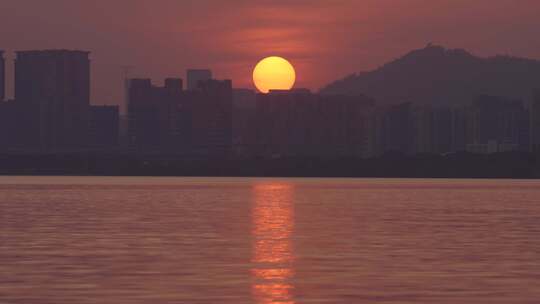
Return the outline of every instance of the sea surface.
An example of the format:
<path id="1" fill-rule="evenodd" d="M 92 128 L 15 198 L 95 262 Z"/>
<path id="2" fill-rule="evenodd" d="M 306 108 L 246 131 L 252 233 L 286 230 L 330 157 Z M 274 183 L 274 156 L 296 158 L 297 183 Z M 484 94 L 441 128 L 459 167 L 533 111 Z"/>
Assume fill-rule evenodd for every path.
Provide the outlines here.
<path id="1" fill-rule="evenodd" d="M 22 303 L 99 303 L 128 304 L 147 303 L 282 303 L 540 303 L 540 181 L 510 180 L 300 179 L 98 177 L 0 177 L 0 304 Z"/>

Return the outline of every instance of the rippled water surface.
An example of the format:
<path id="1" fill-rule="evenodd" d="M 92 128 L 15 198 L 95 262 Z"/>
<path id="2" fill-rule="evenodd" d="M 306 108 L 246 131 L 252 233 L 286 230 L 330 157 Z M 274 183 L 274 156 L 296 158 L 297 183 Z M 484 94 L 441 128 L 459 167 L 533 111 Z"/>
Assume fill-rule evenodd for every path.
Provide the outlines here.
<path id="1" fill-rule="evenodd" d="M 540 303 L 540 181 L 312 179 L 116 178 L 81 177 L 0 177 L 0 303 L 255 303 Z"/>

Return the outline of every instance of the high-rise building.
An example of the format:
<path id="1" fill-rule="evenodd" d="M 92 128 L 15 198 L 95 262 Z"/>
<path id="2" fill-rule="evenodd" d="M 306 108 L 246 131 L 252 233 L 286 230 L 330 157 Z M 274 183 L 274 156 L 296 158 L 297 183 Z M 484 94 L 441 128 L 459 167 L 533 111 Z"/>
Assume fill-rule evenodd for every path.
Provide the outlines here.
<path id="1" fill-rule="evenodd" d="M 412 148 L 411 152 L 416 154 L 419 153 L 435 153 L 435 143 L 434 141 L 435 137 L 434 126 L 435 128 L 434 119 L 434 109 L 429 106 L 419 106 L 413 108 L 412 115 L 412 138 L 414 145 Z"/>
<path id="2" fill-rule="evenodd" d="M 479 96 L 467 110 L 469 113 L 469 123 L 467 132 L 472 136 L 467 144 L 467 150 L 473 152 L 488 153 L 512 151 L 527 150 L 529 139 L 528 130 L 529 116 L 521 101 L 517 100 L 510 100 L 498 97 L 490 96 Z"/>
<path id="3" fill-rule="evenodd" d="M 312 152 L 325 153 L 312 147 L 313 140 L 317 135 L 318 130 L 314 130 L 314 120 L 318 120 L 318 96 L 307 92 L 273 90 L 266 94 L 258 94 L 257 99 L 256 122 L 256 137 L 255 153 L 264 156 L 292 156 L 305 155 Z M 324 139 L 319 138 L 318 142 L 324 142 Z M 318 137 L 322 137 L 321 133 Z"/>
<path id="4" fill-rule="evenodd" d="M 363 96 L 329 95 L 318 95 L 316 99 L 316 115 L 309 120 L 312 127 L 310 132 L 306 133 L 311 142 L 311 148 L 322 152 L 317 156 L 340 157 L 369 157 L 372 153 L 370 145 L 370 119 L 373 115 L 375 101 L 367 97 Z M 308 109 L 313 107 L 306 103 L 304 104 Z M 303 120 L 300 115 L 298 120 Z M 319 137 L 323 141 L 318 141 Z"/>
<path id="5" fill-rule="evenodd" d="M 86 142 L 86 131 L 88 120 L 88 113 L 90 101 L 90 67 L 89 52 L 81 51 L 57 50 L 49 50 L 45 51 L 27 51 L 17 52 L 15 64 L 15 98 L 24 110 L 21 125 L 25 132 L 24 138 L 27 145 L 37 148 L 50 150 L 51 149 L 73 148 L 81 146 Z"/>
<path id="6" fill-rule="evenodd" d="M 158 146 L 159 140 L 157 134 L 159 134 L 159 117 L 157 104 L 154 100 L 154 90 L 151 79 L 131 79 L 129 83 L 129 98 L 127 107 L 128 111 L 128 138 L 130 147 L 138 149 L 145 148 L 148 146 Z"/>
<path id="7" fill-rule="evenodd" d="M 211 70 L 205 69 L 189 69 L 187 72 L 187 89 L 191 91 L 197 89 L 199 85 L 200 82 L 205 81 L 212 79 L 212 74 Z"/>
<path id="8" fill-rule="evenodd" d="M 0 102 L 4 100 L 5 98 L 5 61 L 2 50 L 0 50 Z"/>
<path id="9" fill-rule="evenodd" d="M 383 126 L 384 148 L 384 152 L 398 152 L 410 154 L 415 153 L 414 140 L 415 132 L 413 116 L 413 107 L 411 103 L 404 103 L 392 106 L 386 111 Z"/>
<path id="10" fill-rule="evenodd" d="M 384 128 L 386 117 L 386 113 L 385 112 L 387 107 L 373 107 L 373 110 L 367 121 L 368 123 L 368 150 L 367 157 L 375 157 L 384 154 L 385 150 L 385 136 Z"/>
<path id="11" fill-rule="evenodd" d="M 20 103 L 11 100 L 9 101 L 0 101 L 0 150 L 8 150 L 16 148 L 20 148 L 21 133 L 21 128 L 20 119 L 23 115 Z"/>
<path id="12" fill-rule="evenodd" d="M 117 147 L 119 142 L 119 106 L 91 106 L 89 115 L 88 140 L 89 147 L 99 149 L 109 149 Z"/>
<path id="13" fill-rule="evenodd" d="M 228 80 L 210 80 L 200 81 L 197 89 L 192 91 L 183 91 L 181 79 L 167 79 L 163 87 L 153 86 L 150 79 L 132 79 L 129 86 L 129 95 L 128 114 L 129 118 L 128 135 L 131 148 L 144 151 L 175 151 L 188 154 L 216 156 L 224 156 L 230 152 L 232 141 L 232 82 Z"/>
<path id="14" fill-rule="evenodd" d="M 433 152 L 440 154 L 448 153 L 453 152 L 452 141 L 452 120 L 453 116 L 452 109 L 448 108 L 438 108 L 433 110 Z"/>
<path id="15" fill-rule="evenodd" d="M 218 156 L 224 156 L 230 152 L 232 141 L 232 115 L 233 101 L 232 80 L 211 80 L 200 81 L 198 89 L 190 93 L 189 97 L 191 105 L 191 142 L 197 153 Z"/>
<path id="16" fill-rule="evenodd" d="M 452 111 L 450 108 L 426 106 L 426 105 L 414 107 L 413 114 L 413 123 L 414 127 L 413 136 L 415 144 L 415 147 L 412 152 L 415 153 L 426 153 L 443 154 L 451 152 L 454 152 L 452 146 Z"/>
<path id="17" fill-rule="evenodd" d="M 163 151 L 167 149 L 174 149 L 181 145 L 185 139 L 184 132 L 186 131 L 182 124 L 186 115 L 181 115 L 187 111 L 186 100 L 183 90 L 183 83 L 181 79 L 166 79 L 163 87 L 153 86 L 150 79 L 132 79 L 129 86 L 128 121 L 128 129 L 129 145 L 135 149 L 142 150 Z"/>
<path id="18" fill-rule="evenodd" d="M 466 108 L 461 107 L 457 108 L 451 109 L 451 152 L 461 152 L 466 151 L 467 144 L 472 136 L 467 132 L 471 129 L 469 126 L 470 122 L 468 118 L 468 112 Z"/>
<path id="19" fill-rule="evenodd" d="M 306 90 L 293 90 L 289 91 L 272 91 L 268 94 L 258 94 L 257 98 L 255 154 L 266 156 L 298 156 L 321 157 L 336 157 L 340 156 L 361 157 L 371 156 L 373 152 L 371 131 L 372 123 L 369 118 L 373 116 L 374 101 L 366 97 L 359 96 L 325 95 L 314 94 Z"/>
<path id="20" fill-rule="evenodd" d="M 256 106 L 256 94 L 253 90 L 247 89 L 233 89 L 233 105 L 232 122 L 233 142 L 236 154 L 247 154 L 254 144 L 255 136 L 253 125 L 255 120 Z"/>
<path id="21" fill-rule="evenodd" d="M 534 92 L 533 99 L 530 109 L 530 141 L 531 151 L 536 152 L 540 152 L 540 88 Z"/>

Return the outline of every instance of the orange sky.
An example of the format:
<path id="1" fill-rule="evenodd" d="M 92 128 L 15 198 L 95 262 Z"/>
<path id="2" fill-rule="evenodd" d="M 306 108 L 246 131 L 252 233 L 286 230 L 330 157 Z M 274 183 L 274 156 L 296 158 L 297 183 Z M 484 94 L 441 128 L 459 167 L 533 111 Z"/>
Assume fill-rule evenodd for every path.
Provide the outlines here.
<path id="1" fill-rule="evenodd" d="M 298 86 L 316 89 L 331 81 L 351 73 L 374 68 L 412 49 L 420 48 L 431 42 L 454 48 L 466 48 L 479 55 L 509 54 L 540 59 L 540 1 L 536 0 L 269 0 L 152 0 L 91 0 L 84 1 L 62 0 L 2 0 L 0 37 L 1 47 L 7 51 L 27 49 L 70 48 L 90 50 L 93 63 L 93 102 L 97 104 L 114 104 L 122 101 L 122 64 L 135 66 L 133 76 L 152 77 L 157 82 L 168 76 L 184 76 L 185 69 L 191 67 L 212 68 L 218 78 L 232 78 L 236 87 L 252 87 L 251 70 L 258 60 L 269 55 L 278 55 L 289 59 L 296 67 L 298 75 Z"/>

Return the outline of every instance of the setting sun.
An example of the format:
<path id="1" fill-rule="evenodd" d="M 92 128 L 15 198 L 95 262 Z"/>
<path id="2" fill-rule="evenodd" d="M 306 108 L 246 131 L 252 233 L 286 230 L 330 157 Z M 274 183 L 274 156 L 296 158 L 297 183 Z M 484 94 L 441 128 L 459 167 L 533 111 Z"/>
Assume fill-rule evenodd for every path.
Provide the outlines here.
<path id="1" fill-rule="evenodd" d="M 258 90 L 263 93 L 267 93 L 271 90 L 288 90 L 292 88 L 296 80 L 296 73 L 294 68 L 291 63 L 283 58 L 274 56 L 272 57 L 268 57 L 260 61 L 255 68 L 253 72 L 253 81 Z"/>

